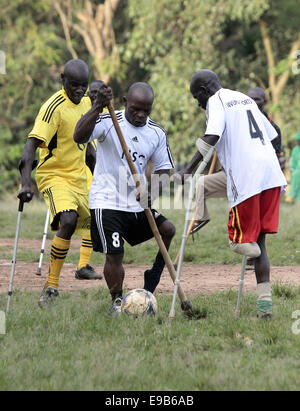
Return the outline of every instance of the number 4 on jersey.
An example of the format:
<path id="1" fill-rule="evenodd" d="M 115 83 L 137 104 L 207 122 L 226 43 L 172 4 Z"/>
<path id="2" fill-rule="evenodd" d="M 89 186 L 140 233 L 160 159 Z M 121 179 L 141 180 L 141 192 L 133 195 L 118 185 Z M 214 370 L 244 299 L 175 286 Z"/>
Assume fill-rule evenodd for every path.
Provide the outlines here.
<path id="1" fill-rule="evenodd" d="M 264 140 L 262 131 L 259 128 L 256 122 L 252 112 L 251 110 L 247 110 L 248 121 L 249 125 L 249 131 L 252 139 L 253 138 L 260 138 L 261 141 L 263 145 L 265 145 L 265 141 Z"/>

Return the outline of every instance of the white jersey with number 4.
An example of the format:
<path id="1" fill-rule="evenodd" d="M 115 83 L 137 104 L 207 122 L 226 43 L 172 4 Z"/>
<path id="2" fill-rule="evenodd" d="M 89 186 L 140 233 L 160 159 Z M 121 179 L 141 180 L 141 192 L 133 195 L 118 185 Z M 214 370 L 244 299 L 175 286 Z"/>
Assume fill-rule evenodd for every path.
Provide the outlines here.
<path id="1" fill-rule="evenodd" d="M 137 191 L 133 178 L 120 142 L 114 127 L 110 114 L 105 113 L 99 115 L 89 142 L 97 139 L 96 163 L 89 194 L 89 205 L 90 209 L 102 208 L 133 212 L 138 212 L 144 210 L 136 199 Z M 148 160 L 151 159 L 154 165 L 155 171 L 174 168 L 173 161 L 165 131 L 156 123 L 148 117 L 145 126 L 141 127 L 136 127 L 127 121 L 124 110 L 116 112 L 117 119 L 137 173 L 142 181 L 145 180 L 145 173 Z"/>
<path id="2" fill-rule="evenodd" d="M 206 135 L 216 135 L 220 136 L 215 148 L 219 159 L 227 175 L 227 194 L 231 208 L 245 200 L 265 190 L 280 186 L 284 188 L 287 184 L 286 180 L 282 172 L 271 141 L 277 137 L 277 132 L 260 110 L 254 100 L 242 93 L 222 88 L 208 99 L 206 110 L 207 120 Z"/>

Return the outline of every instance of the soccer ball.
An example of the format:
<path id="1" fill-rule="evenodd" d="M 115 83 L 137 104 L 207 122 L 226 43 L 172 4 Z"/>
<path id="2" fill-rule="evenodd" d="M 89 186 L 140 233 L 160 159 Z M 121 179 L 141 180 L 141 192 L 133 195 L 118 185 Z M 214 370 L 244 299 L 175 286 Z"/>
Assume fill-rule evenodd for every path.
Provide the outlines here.
<path id="1" fill-rule="evenodd" d="M 152 293 L 144 289 L 133 289 L 124 296 L 122 300 L 121 311 L 126 314 L 132 316 L 136 317 L 140 317 L 146 315 L 155 315 L 157 311 L 157 303 L 156 299 Z"/>

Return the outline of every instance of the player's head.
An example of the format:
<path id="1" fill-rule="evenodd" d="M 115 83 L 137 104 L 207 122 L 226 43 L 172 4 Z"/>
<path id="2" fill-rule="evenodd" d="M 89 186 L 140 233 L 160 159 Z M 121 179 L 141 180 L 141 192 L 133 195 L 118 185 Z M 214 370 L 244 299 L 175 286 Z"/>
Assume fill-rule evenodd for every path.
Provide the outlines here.
<path id="1" fill-rule="evenodd" d="M 70 100 L 75 104 L 79 104 L 86 91 L 88 86 L 89 74 L 89 70 L 87 64 L 83 60 L 77 59 L 72 59 L 67 62 L 61 75 L 62 82 L 65 90 Z"/>
<path id="2" fill-rule="evenodd" d="M 91 83 L 89 88 L 88 95 L 90 99 L 92 104 L 93 104 L 96 98 L 97 94 L 98 91 L 102 84 L 104 84 L 104 82 L 100 80 L 96 80 Z"/>
<path id="3" fill-rule="evenodd" d="M 123 98 L 125 106 L 125 117 L 130 123 L 136 127 L 141 127 L 145 125 L 148 117 L 152 111 L 152 107 L 154 99 L 154 93 L 152 88 L 149 84 L 142 82 L 138 82 L 133 84 L 132 84 L 128 90 L 127 95 Z"/>
<path id="4" fill-rule="evenodd" d="M 262 88 L 258 87 L 254 87 L 248 91 L 248 96 L 254 100 L 262 112 L 263 108 L 266 103 L 266 97 L 265 92 Z"/>
<path id="5" fill-rule="evenodd" d="M 190 83 L 190 91 L 194 98 L 198 101 L 198 105 L 203 108 L 206 109 L 207 102 L 210 97 L 218 91 L 222 87 L 217 76 L 212 70 L 203 69 L 198 71 L 194 74 Z"/>

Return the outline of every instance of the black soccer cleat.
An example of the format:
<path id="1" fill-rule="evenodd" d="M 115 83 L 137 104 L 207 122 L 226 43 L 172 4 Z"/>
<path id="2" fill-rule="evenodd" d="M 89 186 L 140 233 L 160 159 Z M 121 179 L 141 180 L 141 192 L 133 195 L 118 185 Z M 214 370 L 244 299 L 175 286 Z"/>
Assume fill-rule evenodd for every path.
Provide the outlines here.
<path id="1" fill-rule="evenodd" d="M 103 279 L 103 276 L 101 274 L 97 274 L 92 267 L 88 264 L 86 266 L 81 268 L 81 269 L 75 271 L 75 278 L 81 280 L 99 280 Z"/>
<path id="2" fill-rule="evenodd" d="M 57 289 L 51 286 L 49 286 L 43 290 L 39 300 L 38 303 L 38 304 L 40 308 L 44 308 L 49 306 L 53 304 L 56 299 L 59 295 L 59 293 Z"/>

